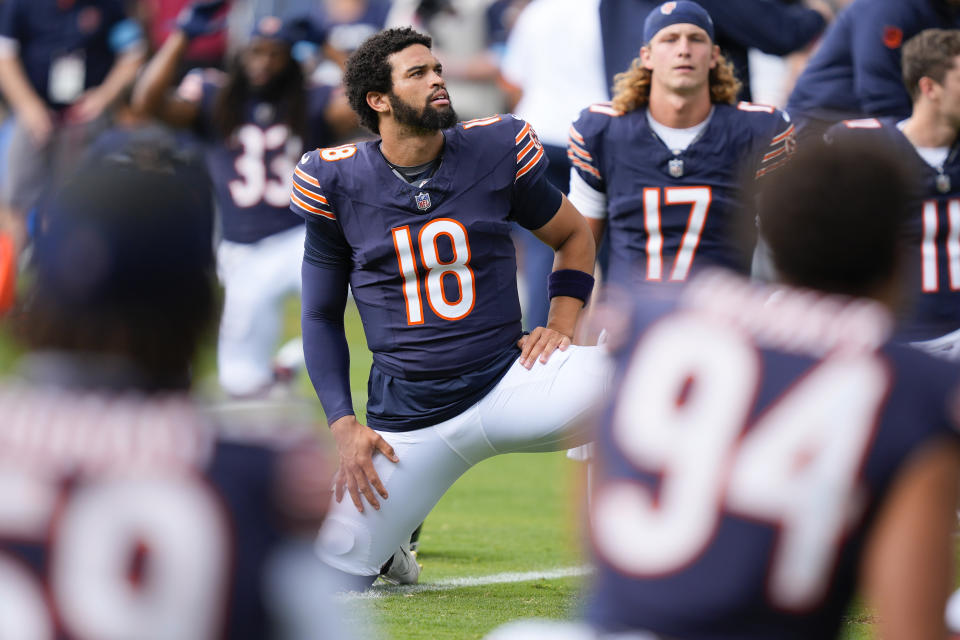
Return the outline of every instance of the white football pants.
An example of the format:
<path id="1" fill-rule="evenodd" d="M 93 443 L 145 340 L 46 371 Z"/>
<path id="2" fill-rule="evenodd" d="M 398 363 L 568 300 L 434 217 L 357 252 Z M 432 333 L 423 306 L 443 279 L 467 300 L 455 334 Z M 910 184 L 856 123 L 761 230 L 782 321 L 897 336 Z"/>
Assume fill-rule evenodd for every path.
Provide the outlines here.
<path id="1" fill-rule="evenodd" d="M 360 514 L 346 494 L 340 503 L 334 502 L 318 538 L 318 552 L 323 560 L 335 568 L 353 575 L 376 575 L 382 565 L 409 537 L 456 479 L 472 466 L 491 456 L 504 453 L 557 451 L 586 442 L 590 435 L 584 416 L 603 396 L 610 386 L 612 365 L 604 347 L 571 346 L 565 351 L 555 351 L 545 365 L 538 361 L 529 371 L 516 362 L 496 386 L 480 401 L 459 415 L 434 426 L 407 432 L 378 432 L 394 449 L 400 461 L 396 465 L 380 454 L 375 454 L 374 466 L 390 497 L 382 501 L 379 512 L 366 504 L 364 512 Z"/>
<path id="2" fill-rule="evenodd" d="M 217 357 L 219 382 L 224 390 L 231 395 L 240 396 L 256 392 L 273 382 L 272 358 L 280 336 L 283 300 L 290 294 L 300 294 L 301 270 L 306 227 L 300 225 L 250 244 L 221 241 L 217 250 L 218 274 L 225 290 L 225 297 L 219 332 Z"/>

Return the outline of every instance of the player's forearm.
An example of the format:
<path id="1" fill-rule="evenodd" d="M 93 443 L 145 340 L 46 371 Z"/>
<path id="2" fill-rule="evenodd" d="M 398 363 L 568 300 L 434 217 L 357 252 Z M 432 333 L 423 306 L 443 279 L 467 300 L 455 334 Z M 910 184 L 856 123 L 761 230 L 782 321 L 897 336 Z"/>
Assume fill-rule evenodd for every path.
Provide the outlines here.
<path id="1" fill-rule="evenodd" d="M 132 99 L 132 105 L 135 110 L 143 114 L 162 117 L 168 101 L 167 93 L 174 80 L 178 64 L 189 43 L 188 39 L 182 31 L 176 29 L 167 39 L 147 65 L 134 87 Z"/>
<path id="2" fill-rule="evenodd" d="M 124 90 L 132 84 L 138 71 L 145 59 L 145 50 L 142 46 L 120 55 L 99 88 L 105 102 L 110 103 L 117 99 Z"/>
<path id="3" fill-rule="evenodd" d="M 0 89 L 16 113 L 21 113 L 33 109 L 46 107 L 44 102 L 31 85 L 21 64 L 17 57 L 0 56 Z"/>
<path id="4" fill-rule="evenodd" d="M 342 417 L 354 414 L 349 381 L 349 350 L 345 334 L 343 320 L 346 298 L 346 283 L 345 274 L 333 269 L 322 268 L 305 261 L 302 270 L 303 283 L 301 324 L 306 368 L 328 420 L 332 424 Z"/>

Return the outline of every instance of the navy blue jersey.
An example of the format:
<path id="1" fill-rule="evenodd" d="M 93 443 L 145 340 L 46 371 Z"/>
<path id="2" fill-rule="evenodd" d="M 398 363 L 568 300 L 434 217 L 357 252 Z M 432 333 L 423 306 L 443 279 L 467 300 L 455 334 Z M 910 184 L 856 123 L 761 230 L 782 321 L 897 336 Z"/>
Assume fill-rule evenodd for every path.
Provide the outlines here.
<path id="1" fill-rule="evenodd" d="M 843 119 L 870 116 L 894 116 L 904 118 L 911 114 L 911 101 L 902 80 L 900 60 L 902 44 L 921 31 L 929 28 L 960 29 L 960 13 L 946 7 L 944 0 L 855 0 L 839 14 L 826 33 L 816 52 L 798 79 L 788 101 L 787 110 L 794 116 L 836 122 Z"/>
<path id="2" fill-rule="evenodd" d="M 703 133 L 683 151 L 675 153 L 650 129 L 645 108 L 622 114 L 607 104 L 594 105 L 584 110 L 571 129 L 568 156 L 581 177 L 595 190 L 606 194 L 610 253 L 610 277 L 618 281 L 629 277 L 657 281 L 683 281 L 696 267 L 711 264 L 742 270 L 747 262 L 733 239 L 740 230 L 736 225 L 740 209 L 740 183 L 745 171 L 760 177 L 785 163 L 794 147 L 793 128 L 786 114 L 772 107 L 741 102 L 736 106 L 717 104 Z"/>
<path id="3" fill-rule="evenodd" d="M 604 630 L 644 629 L 680 640 L 835 638 L 855 588 L 867 534 L 900 470 L 914 452 L 939 440 L 955 442 L 960 368 L 891 342 L 893 319 L 879 303 L 775 286 L 759 286 L 726 272 L 705 272 L 694 277 L 678 297 L 663 289 L 637 306 L 633 317 L 623 321 L 625 339 L 611 338 L 619 357 L 618 388 L 603 415 L 597 445 L 598 473 L 592 495 L 590 527 L 598 570 L 587 610 L 588 621 Z"/>
<path id="4" fill-rule="evenodd" d="M 291 176 L 298 159 L 305 150 L 330 144 L 334 136 L 326 122 L 324 114 L 335 88 L 327 85 L 314 85 L 306 90 L 308 139 L 303 140 L 283 122 L 283 115 L 275 102 L 250 98 L 244 106 L 244 122 L 225 140 L 215 120 L 215 104 L 226 76 L 215 70 L 193 70 L 184 80 L 179 90 L 180 97 L 198 102 L 201 110 L 196 130 L 204 142 L 208 168 L 215 187 L 215 198 L 222 222 L 223 239 L 240 243 L 251 243 L 303 223 L 288 210 Z"/>
<path id="5" fill-rule="evenodd" d="M 279 428 L 258 435 L 213 425 L 184 395 L 142 397 L 134 393 L 95 394 L 40 388 L 9 387 L 0 391 L 0 448 L 4 452 L 0 461 L 0 583 L 3 593 L 4 628 L 15 638 L 232 638 L 256 640 L 276 637 L 275 601 L 291 594 L 277 592 L 275 563 L 298 535 L 310 541 L 322 518 L 329 481 L 314 444 L 307 444 L 301 431 L 284 436 Z M 314 508 L 304 501 L 309 495 L 321 498 Z M 325 637 L 319 628 L 312 637 Z"/>
<path id="6" fill-rule="evenodd" d="M 113 65 L 117 54 L 143 43 L 142 32 L 135 22 L 128 20 L 122 0 L 76 0 L 72 2 L 33 2 L 29 0 L 6 0 L 0 7 L 0 37 L 17 48 L 20 61 L 30 83 L 39 96 L 53 107 L 65 107 L 80 95 L 58 96 L 58 90 L 50 91 L 51 70 L 57 61 L 73 55 L 79 66 L 73 69 L 81 73 L 82 81 L 75 89 L 87 89 L 100 85 Z"/>
<path id="7" fill-rule="evenodd" d="M 859 136 L 882 137 L 897 149 L 900 157 L 904 158 L 918 179 L 915 201 L 906 227 L 909 269 L 909 278 L 906 284 L 908 307 L 899 335 L 901 339 L 913 341 L 932 339 L 960 329 L 960 184 L 960 142 L 955 141 L 942 167 L 936 169 L 925 161 L 899 129 L 894 118 L 871 119 L 845 121 L 829 129 L 825 137 L 834 144 L 843 144 L 844 139 Z"/>
<path id="8" fill-rule="evenodd" d="M 347 20 L 343 20 L 328 14 L 322 3 L 315 3 L 316 18 L 322 28 L 325 43 L 340 51 L 351 52 L 357 49 L 363 41 L 384 28 L 392 4 L 387 0 L 367 0 L 361 14 Z"/>
<path id="9" fill-rule="evenodd" d="M 513 220 L 532 230 L 547 224 L 560 206 L 560 196 L 544 179 L 547 162 L 541 145 L 529 124 L 512 116 L 495 116 L 461 123 L 443 132 L 445 140 L 440 166 L 425 185 L 411 184 L 395 175 L 374 141 L 318 150 L 306 154 L 295 170 L 291 209 L 308 220 L 305 259 L 318 266 L 348 270 L 351 290 L 364 324 L 367 343 L 373 355 L 367 418 L 372 426 L 403 429 L 431 424 L 455 415 L 478 400 L 499 379 L 519 353 L 515 345 L 522 332 L 516 281 L 516 256 L 510 234 Z"/>

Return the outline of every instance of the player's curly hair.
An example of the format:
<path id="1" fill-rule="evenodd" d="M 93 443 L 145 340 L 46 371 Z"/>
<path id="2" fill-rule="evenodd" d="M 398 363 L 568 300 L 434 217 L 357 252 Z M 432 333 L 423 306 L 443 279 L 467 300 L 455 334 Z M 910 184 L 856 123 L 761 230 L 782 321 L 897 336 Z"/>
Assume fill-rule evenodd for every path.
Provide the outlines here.
<path id="1" fill-rule="evenodd" d="M 412 45 L 421 44 L 428 48 L 432 48 L 432 38 L 409 27 L 403 27 L 384 30 L 370 37 L 361 44 L 347 60 L 344 75 L 344 84 L 350 105 L 359 116 L 361 124 L 375 133 L 379 133 L 379 115 L 366 102 L 366 95 L 372 91 L 386 93 L 392 89 L 392 70 L 387 58 L 392 54 L 400 51 Z"/>
<path id="2" fill-rule="evenodd" d="M 613 108 L 624 113 L 646 106 L 649 100 L 652 72 L 644 67 L 640 56 L 633 60 L 629 69 L 614 76 L 614 96 L 612 102 Z M 709 83 L 711 103 L 719 103 L 734 104 L 742 85 L 736 77 L 732 63 L 721 54 L 718 59 L 717 64 L 709 73 Z"/>
<path id="3" fill-rule="evenodd" d="M 953 68 L 955 58 L 960 54 L 960 33 L 955 29 L 926 29 L 908 40 L 902 49 L 902 74 L 903 80 L 912 100 L 916 100 L 920 95 L 919 82 L 921 77 L 928 77 L 942 85 L 947 72 Z"/>

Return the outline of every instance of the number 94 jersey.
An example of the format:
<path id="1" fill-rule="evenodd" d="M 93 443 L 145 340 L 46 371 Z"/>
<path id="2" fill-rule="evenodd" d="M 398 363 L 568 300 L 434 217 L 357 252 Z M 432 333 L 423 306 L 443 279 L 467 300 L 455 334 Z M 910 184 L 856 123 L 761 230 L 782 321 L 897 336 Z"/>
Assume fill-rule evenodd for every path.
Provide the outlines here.
<path id="1" fill-rule="evenodd" d="M 642 629 L 677 639 L 835 638 L 855 587 L 867 535 L 905 463 L 922 448 L 945 442 L 955 443 L 960 368 L 905 346 L 890 343 L 893 319 L 879 303 L 774 286 L 754 285 L 737 276 L 708 270 L 694 276 L 678 297 L 661 289 L 640 301 L 610 340 L 618 354 L 618 388 L 603 415 L 597 446 L 598 471 L 592 492 L 590 530 L 599 571 L 586 613 L 591 624 L 604 630 Z"/>
<path id="2" fill-rule="evenodd" d="M 291 209 L 308 220 L 305 259 L 321 266 L 349 270 L 351 290 L 363 320 L 366 338 L 377 368 L 392 376 L 411 379 L 454 377 L 483 367 L 513 348 L 522 333 L 516 279 L 516 257 L 511 235 L 512 221 L 534 230 L 549 222 L 560 206 L 560 194 L 543 178 L 547 162 L 541 145 L 530 125 L 513 116 L 501 115 L 461 123 L 443 132 L 445 142 L 439 167 L 426 183 L 410 184 L 393 173 L 374 140 L 305 153 L 295 170 Z"/>

